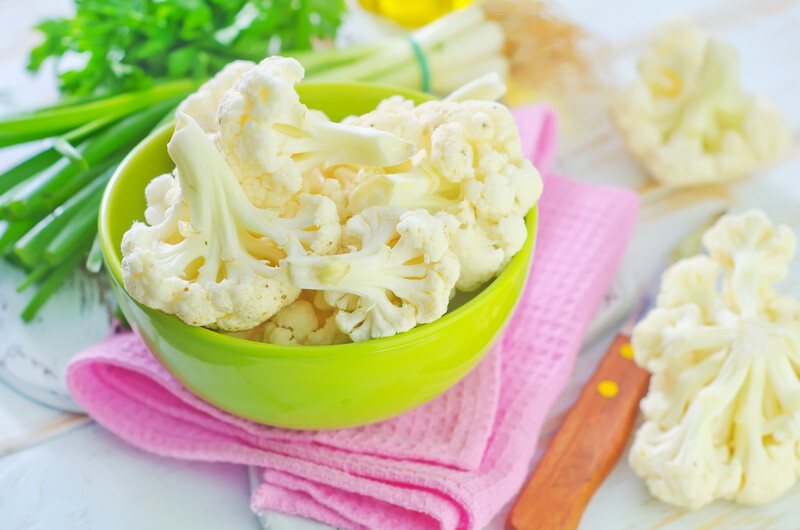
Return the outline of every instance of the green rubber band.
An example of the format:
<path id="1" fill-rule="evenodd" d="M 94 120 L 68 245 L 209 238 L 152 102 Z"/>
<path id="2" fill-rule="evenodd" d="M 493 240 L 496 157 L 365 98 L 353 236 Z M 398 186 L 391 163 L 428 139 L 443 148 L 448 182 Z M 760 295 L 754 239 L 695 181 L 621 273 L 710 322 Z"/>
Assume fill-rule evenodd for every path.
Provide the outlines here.
<path id="1" fill-rule="evenodd" d="M 417 40 L 411 35 L 407 36 L 407 40 L 412 49 L 420 70 L 421 78 L 421 89 L 423 92 L 430 93 L 430 70 L 426 55 Z"/>

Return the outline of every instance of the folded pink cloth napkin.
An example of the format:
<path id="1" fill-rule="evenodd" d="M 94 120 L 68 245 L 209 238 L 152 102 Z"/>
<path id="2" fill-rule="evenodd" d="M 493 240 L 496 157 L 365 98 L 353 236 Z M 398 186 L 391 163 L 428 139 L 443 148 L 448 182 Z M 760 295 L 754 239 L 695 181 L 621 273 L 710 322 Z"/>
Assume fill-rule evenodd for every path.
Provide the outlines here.
<path id="1" fill-rule="evenodd" d="M 68 368 L 68 384 L 75 398 L 98 422 L 134 445 L 158 454 L 193 460 L 222 461 L 259 466 L 263 477 L 250 502 L 254 511 L 276 510 L 312 518 L 341 528 L 390 529 L 459 529 L 483 527 L 513 497 L 524 481 L 542 422 L 568 377 L 585 330 L 611 278 L 631 234 L 637 211 L 636 197 L 629 191 L 586 185 L 548 173 L 555 154 L 555 119 L 547 107 L 529 107 L 515 112 L 527 154 L 545 175 L 545 193 L 541 200 L 539 236 L 532 273 L 517 310 L 497 346 L 463 381 L 435 400 L 397 418 L 376 425 L 337 431 L 292 431 L 263 426 L 230 415 L 206 403 L 187 391 L 161 367 L 133 333 L 118 334 L 80 354 Z"/>

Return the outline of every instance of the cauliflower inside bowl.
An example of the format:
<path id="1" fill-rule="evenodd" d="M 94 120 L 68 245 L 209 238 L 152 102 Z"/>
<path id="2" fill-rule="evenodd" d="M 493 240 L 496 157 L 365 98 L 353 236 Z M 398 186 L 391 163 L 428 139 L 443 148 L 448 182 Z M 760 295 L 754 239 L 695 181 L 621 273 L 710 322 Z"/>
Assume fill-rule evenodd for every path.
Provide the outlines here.
<path id="1" fill-rule="evenodd" d="M 205 400 L 234 414 L 274 426 L 305 429 L 340 428 L 361 425 L 389 418 L 428 401 L 454 385 L 488 352 L 513 310 L 525 284 L 533 253 L 537 222 L 537 209 L 531 210 L 526 217 L 527 239 L 497 277 L 441 318 L 393 336 L 353 343 L 318 346 L 268 344 L 225 335 L 207 328 L 187 324 L 178 317 L 141 304 L 124 288 L 121 243 L 132 223 L 146 218 L 145 188 L 153 178 L 175 167 L 166 149 L 174 128 L 168 125 L 156 131 L 124 160 L 108 187 L 101 206 L 99 229 L 102 249 L 113 286 L 123 312 L 158 360 L 183 384 Z M 371 111 L 382 100 L 398 94 L 418 104 L 430 99 L 426 94 L 373 85 L 304 83 L 296 87 L 304 103 L 327 114 L 333 121 Z M 319 263 L 298 259 L 294 265 L 297 275 L 316 282 Z M 314 300 L 301 298 L 294 311 L 299 322 L 314 304 Z M 362 232 L 369 230 L 382 220 L 366 211 Z M 277 336 L 287 332 L 277 319 L 269 330 Z M 417 225 L 415 219 L 405 221 L 411 234 Z M 325 262 L 320 270 L 337 272 L 337 268 Z M 319 329 L 317 337 L 327 333 L 326 329 Z"/>

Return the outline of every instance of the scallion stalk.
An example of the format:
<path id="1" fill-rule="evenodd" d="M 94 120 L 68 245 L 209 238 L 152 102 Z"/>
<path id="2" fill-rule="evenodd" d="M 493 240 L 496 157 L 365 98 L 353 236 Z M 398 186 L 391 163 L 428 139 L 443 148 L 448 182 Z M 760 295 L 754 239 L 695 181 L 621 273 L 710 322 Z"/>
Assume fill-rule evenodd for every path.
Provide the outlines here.
<path id="1" fill-rule="evenodd" d="M 25 322 L 29 322 L 35 318 L 41 308 L 64 283 L 78 266 L 83 258 L 83 252 L 77 252 L 70 256 L 58 267 L 53 269 L 40 284 L 38 289 L 21 313 L 21 317 Z"/>
<path id="2" fill-rule="evenodd" d="M 81 170 L 77 163 L 64 158 L 32 179 L 9 191 L 4 197 L 10 195 L 3 204 L 0 204 L 0 210 L 7 218 L 21 220 L 37 215 L 42 216 L 47 214 L 94 180 L 110 167 L 119 162 L 118 158 L 108 159 L 96 163 L 88 170 Z"/>
<path id="3" fill-rule="evenodd" d="M 54 149 L 49 147 L 42 150 L 13 167 L 9 169 L 0 176 L 0 202 L 3 202 L 2 195 L 15 186 L 42 171 L 56 162 L 63 156 Z"/>
<path id="4" fill-rule="evenodd" d="M 395 38 L 387 41 L 378 51 L 363 59 L 341 66 L 327 69 L 314 76 L 315 80 L 324 81 L 343 80 L 372 80 L 381 78 L 403 65 L 417 62 L 413 50 L 405 38 Z M 463 9 L 441 18 L 413 33 L 412 37 L 427 55 L 439 48 L 449 45 L 449 41 L 466 32 L 472 34 L 478 46 L 469 48 L 473 50 L 481 49 L 480 32 L 475 29 L 486 21 L 481 9 Z"/>
<path id="5" fill-rule="evenodd" d="M 81 164 L 64 157 L 35 177 L 22 183 L 10 190 L 0 198 L 0 212 L 13 219 L 18 219 L 50 211 L 76 192 L 110 166 L 118 162 L 125 153 L 141 141 L 163 117 L 165 113 L 175 105 L 175 101 L 170 100 L 153 106 L 123 119 L 111 126 L 101 134 L 88 139 L 78 146 L 78 150 L 91 169 L 82 171 Z"/>
<path id="6" fill-rule="evenodd" d="M 45 261 L 43 261 L 33 269 L 17 287 L 15 292 L 21 293 L 45 277 L 53 268 L 51 264 Z"/>
<path id="7" fill-rule="evenodd" d="M 113 168 L 103 173 L 86 187 L 68 199 L 40 221 L 18 240 L 14 247 L 14 253 L 20 261 L 29 267 L 36 267 L 43 257 L 50 243 L 66 228 L 71 227 L 78 214 L 87 205 L 94 205 L 95 211 L 103 192 L 112 172 Z"/>
<path id="8" fill-rule="evenodd" d="M 142 91 L 126 93 L 71 106 L 58 106 L 48 109 L 14 115 L 0 119 L 0 147 L 7 146 L 61 134 L 95 119 L 142 110 L 164 101 L 184 97 L 198 87 L 198 81 L 187 79 L 163 83 Z"/>
<path id="9" fill-rule="evenodd" d="M 5 257 L 13 250 L 15 243 L 33 227 L 37 223 L 38 219 L 25 219 L 17 221 L 5 220 L 0 220 L 0 256 Z"/>
<path id="10" fill-rule="evenodd" d="M 97 232 L 97 211 L 102 195 L 97 195 L 81 207 L 74 217 L 55 237 L 48 245 L 44 253 L 44 257 L 47 262 L 54 266 L 58 265 L 71 254 L 85 248 L 90 244 Z"/>
<path id="11" fill-rule="evenodd" d="M 41 172 L 58 161 L 63 155 L 51 145 L 45 148 L 9 169 L 0 175 L 0 204 L 4 202 L 2 195 L 15 186 Z M 93 120 L 65 134 L 61 138 L 70 143 L 80 142 L 104 127 L 117 120 L 120 116 L 109 116 Z"/>
<path id="12" fill-rule="evenodd" d="M 90 272 L 95 274 L 100 272 L 103 266 L 103 257 L 101 245 L 99 238 L 96 234 L 85 263 L 85 268 Z"/>

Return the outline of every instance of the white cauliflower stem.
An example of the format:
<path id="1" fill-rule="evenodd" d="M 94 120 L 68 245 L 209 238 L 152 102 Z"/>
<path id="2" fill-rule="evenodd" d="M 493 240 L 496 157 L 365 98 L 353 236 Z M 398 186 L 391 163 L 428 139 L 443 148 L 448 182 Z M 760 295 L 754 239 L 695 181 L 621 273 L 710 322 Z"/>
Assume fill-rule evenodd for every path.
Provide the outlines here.
<path id="1" fill-rule="evenodd" d="M 409 330 L 418 324 L 431 322 L 439 318 L 446 312 L 451 292 L 459 273 L 458 262 L 450 250 L 444 223 L 425 211 L 406 211 L 391 207 L 373 207 L 353 217 L 347 222 L 342 239 L 350 252 L 328 256 L 290 256 L 284 261 L 291 283 L 305 289 L 325 290 L 325 301 L 336 308 L 336 324 L 355 341 L 384 337 Z"/>
<path id="2" fill-rule="evenodd" d="M 317 167 L 340 164 L 350 164 L 379 167 L 395 165 L 408 159 L 414 150 L 412 144 L 385 132 L 331 122 L 303 105 L 294 87 L 305 75 L 302 66 L 292 58 L 270 57 L 243 73 L 238 81 L 223 95 L 217 114 L 217 145 L 241 183 L 252 202 L 258 207 L 280 207 L 301 189 L 303 174 Z"/>
<path id="3" fill-rule="evenodd" d="M 635 471 L 645 479 L 652 494 L 667 503 L 696 509 L 718 498 L 746 504 L 762 504 L 776 499 L 794 484 L 800 471 L 800 455 L 797 450 L 800 439 L 800 302 L 776 292 L 772 284 L 785 278 L 795 250 L 795 236 L 787 226 L 774 226 L 762 212 L 753 211 L 737 216 L 725 216 L 703 238 L 710 256 L 698 256 L 681 261 L 665 272 L 657 306 L 634 330 L 633 343 L 636 363 L 653 373 L 648 394 L 640 405 L 646 421 L 636 434 L 629 460 Z"/>
<path id="4" fill-rule="evenodd" d="M 788 144 L 788 129 L 779 114 L 762 100 L 744 93 L 739 84 L 737 51 L 729 44 L 684 26 L 675 26 L 653 41 L 639 62 L 639 79 L 620 92 L 612 103 L 611 111 L 630 151 L 641 161 L 653 178 L 668 186 L 688 186 L 735 180 L 749 175 L 756 167 L 778 157 Z"/>
<path id="5" fill-rule="evenodd" d="M 182 115 L 168 147 L 170 155 L 176 164 L 177 184 L 168 176 L 157 177 L 146 192 L 149 204 L 146 216 L 151 226 L 136 222 L 123 238 L 123 277 L 127 291 L 141 303 L 176 315 L 189 324 L 233 331 L 249 329 L 266 320 L 297 297 L 300 290 L 288 283 L 277 263 L 289 253 L 326 252 L 335 249 L 340 235 L 337 212 L 332 202 L 324 197 L 302 196 L 295 217 L 281 218 L 275 211 L 256 208 L 248 200 L 225 161 L 201 127 L 187 115 Z"/>

